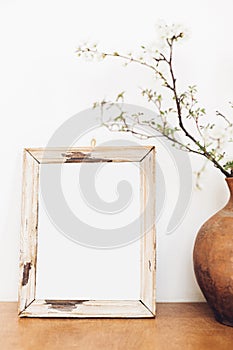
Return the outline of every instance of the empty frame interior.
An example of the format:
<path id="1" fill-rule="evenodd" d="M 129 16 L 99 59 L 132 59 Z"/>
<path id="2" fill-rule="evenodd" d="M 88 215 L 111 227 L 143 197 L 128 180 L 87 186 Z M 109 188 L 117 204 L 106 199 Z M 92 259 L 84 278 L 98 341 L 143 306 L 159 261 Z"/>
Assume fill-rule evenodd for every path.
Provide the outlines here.
<path id="1" fill-rule="evenodd" d="M 69 228 L 61 231 L 51 221 L 44 204 L 40 185 L 39 196 L 38 235 L 36 289 L 36 299 L 64 300 L 140 300 L 140 240 L 136 240 L 129 244 L 119 246 L 115 249 L 100 249 L 93 249 L 97 233 L 93 238 L 93 246 L 84 246 L 82 240 L 77 237 L 81 230 L 85 235 L 88 228 L 73 224 L 78 232 L 72 241 L 69 235 Z M 61 188 L 70 210 L 76 216 L 85 224 L 90 225 L 96 229 L 100 228 L 109 234 L 111 229 L 116 229 L 115 234 L 119 236 L 119 229 L 129 224 L 140 216 L 140 193 L 139 189 L 140 173 L 138 166 L 133 163 L 106 163 L 98 172 L 95 177 L 95 164 L 84 164 L 85 171 L 90 172 L 95 184 L 95 190 L 90 189 L 90 195 L 99 195 L 100 202 L 94 201 L 83 196 L 82 192 L 86 192 L 87 188 L 91 184 L 88 178 L 83 185 L 79 177 L 82 164 L 71 163 L 63 165 L 62 173 Z M 117 185 L 123 179 L 130 182 L 132 189 L 132 196 L 127 197 L 128 206 L 122 206 L 122 191 L 117 192 Z M 123 209 L 113 214 L 109 208 L 107 212 L 96 211 L 102 209 L 102 202 L 106 205 L 112 204 Z M 43 164 L 43 168 L 54 167 L 54 164 Z M 140 233 L 140 219 L 137 223 L 137 232 Z"/>
<path id="2" fill-rule="evenodd" d="M 155 147 L 140 146 L 138 147 L 99 147 L 93 148 L 45 149 L 24 149 L 22 215 L 21 227 L 20 258 L 19 304 L 18 311 L 20 317 L 73 317 L 77 318 L 106 317 L 140 318 L 147 317 L 154 317 L 156 312 L 155 293 L 155 255 L 156 249 L 155 230 Z M 96 300 L 85 297 L 66 300 L 62 298 L 54 299 L 49 295 L 42 298 L 36 289 L 36 279 L 38 250 L 38 226 L 40 201 L 39 188 L 40 164 L 75 163 L 96 163 L 99 162 L 112 162 L 116 163 L 129 162 L 138 162 L 140 169 L 140 198 L 142 218 L 141 223 L 140 254 L 140 294 L 138 300 L 129 300 L 125 298 L 121 300 Z M 73 266 L 73 275 L 75 279 L 75 266 Z"/>

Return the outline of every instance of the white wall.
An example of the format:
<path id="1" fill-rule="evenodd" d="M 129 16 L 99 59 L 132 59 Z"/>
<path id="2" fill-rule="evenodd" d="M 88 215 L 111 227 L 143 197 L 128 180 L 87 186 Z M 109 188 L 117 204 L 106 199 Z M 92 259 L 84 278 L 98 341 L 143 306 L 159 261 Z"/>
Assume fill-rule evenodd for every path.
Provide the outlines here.
<path id="1" fill-rule="evenodd" d="M 135 66 L 124 69 L 121 64 L 111 60 L 101 63 L 87 63 L 76 58 L 74 52 L 80 40 L 89 39 L 100 41 L 102 47 L 109 49 L 127 50 L 134 49 L 143 42 L 153 41 L 154 31 L 154 23 L 159 19 L 185 24 L 191 30 L 191 37 L 179 50 L 177 54 L 179 76 L 184 84 L 198 84 L 201 102 L 207 107 L 208 113 L 213 114 L 217 107 L 225 111 L 228 100 L 232 100 L 233 60 L 232 34 L 233 30 L 232 14 L 233 4 L 231 0 L 218 1 L 205 0 L 187 1 L 183 0 L 107 1 L 43 0 L 39 1 L 25 0 L 0 0 L 0 31 L 1 35 L 0 48 L 0 73 L 1 149 L 0 194 L 0 300 L 16 300 L 17 292 L 20 212 L 20 203 L 22 152 L 23 147 L 45 146 L 50 136 L 61 123 L 79 111 L 90 107 L 93 102 L 104 97 L 113 97 L 121 90 L 128 90 L 126 102 L 147 106 L 144 100 L 139 96 L 137 87 L 152 83 L 152 79 L 146 71 Z M 191 205 L 181 226 L 171 235 L 165 235 L 164 227 L 171 214 L 168 202 L 158 226 L 158 269 L 157 296 L 159 301 L 194 301 L 202 299 L 194 279 L 192 268 L 192 249 L 196 232 L 205 219 L 224 204 L 227 198 L 227 192 L 223 177 L 216 170 L 208 167 L 203 181 L 204 189 L 200 192 L 194 191 Z M 175 168 L 166 178 L 168 186 L 168 196 L 175 174 Z M 201 164 L 201 160 L 193 159 L 194 169 Z"/>

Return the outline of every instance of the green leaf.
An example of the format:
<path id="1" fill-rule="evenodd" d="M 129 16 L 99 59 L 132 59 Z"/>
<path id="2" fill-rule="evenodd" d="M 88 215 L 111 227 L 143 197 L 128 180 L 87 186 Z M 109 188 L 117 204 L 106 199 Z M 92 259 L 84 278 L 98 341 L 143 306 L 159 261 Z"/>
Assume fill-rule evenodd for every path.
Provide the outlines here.
<path id="1" fill-rule="evenodd" d="M 233 161 L 229 161 L 224 165 L 224 169 L 227 170 L 233 170 Z"/>

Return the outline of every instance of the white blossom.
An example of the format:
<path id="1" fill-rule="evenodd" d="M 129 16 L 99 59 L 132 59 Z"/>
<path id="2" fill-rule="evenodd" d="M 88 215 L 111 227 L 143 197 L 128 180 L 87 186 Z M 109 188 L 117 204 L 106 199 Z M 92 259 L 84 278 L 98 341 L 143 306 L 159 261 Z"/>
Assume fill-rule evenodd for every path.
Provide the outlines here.
<path id="1" fill-rule="evenodd" d="M 182 38 L 188 38 L 189 36 L 189 32 L 186 27 L 180 24 L 173 24 L 169 25 L 164 21 L 161 20 L 157 22 L 155 26 L 157 34 L 162 41 L 164 41 L 169 38 L 173 38 L 171 37 L 182 35 Z"/>

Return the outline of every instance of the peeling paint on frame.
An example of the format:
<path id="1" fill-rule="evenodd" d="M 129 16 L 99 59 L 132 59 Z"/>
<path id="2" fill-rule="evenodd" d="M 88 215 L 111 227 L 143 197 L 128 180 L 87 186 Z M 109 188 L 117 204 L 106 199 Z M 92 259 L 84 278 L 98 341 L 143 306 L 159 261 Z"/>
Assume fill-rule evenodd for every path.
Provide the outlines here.
<path id="1" fill-rule="evenodd" d="M 141 207 L 145 212 L 142 224 L 142 234 L 149 218 L 155 223 L 155 205 L 154 201 L 155 193 L 155 148 L 152 146 L 134 146 L 132 147 L 99 147 L 93 148 L 87 147 L 71 148 L 24 149 L 23 168 L 22 201 L 21 234 L 20 243 L 20 263 L 19 292 L 18 313 L 19 317 L 62 317 L 85 318 L 107 317 L 108 318 L 142 318 L 155 317 L 156 312 L 155 289 L 156 255 L 155 224 L 151 227 L 150 232 L 141 236 L 141 295 L 140 300 L 36 300 L 36 274 L 37 252 L 38 222 L 38 194 L 40 167 L 38 166 L 42 163 L 55 164 L 53 163 L 102 162 L 141 162 Z M 146 189 L 148 185 L 152 193 L 150 206 L 146 206 Z"/>

